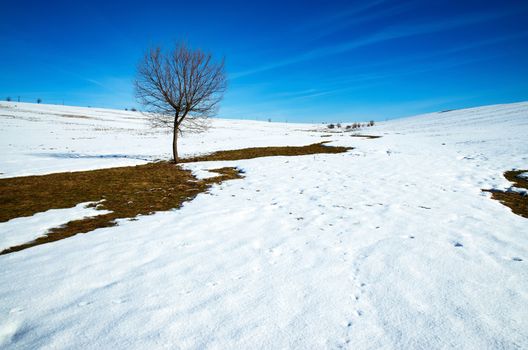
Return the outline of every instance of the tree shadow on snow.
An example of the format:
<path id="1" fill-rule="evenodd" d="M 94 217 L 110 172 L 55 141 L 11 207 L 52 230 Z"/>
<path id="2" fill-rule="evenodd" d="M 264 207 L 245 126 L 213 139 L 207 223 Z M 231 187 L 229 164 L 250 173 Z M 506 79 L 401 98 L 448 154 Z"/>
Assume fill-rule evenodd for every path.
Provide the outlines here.
<path id="1" fill-rule="evenodd" d="M 27 155 L 38 157 L 48 158 L 67 159 L 135 159 L 140 160 L 151 161 L 157 159 L 157 157 L 146 155 L 122 154 L 83 154 L 72 152 L 67 153 L 31 153 Z"/>

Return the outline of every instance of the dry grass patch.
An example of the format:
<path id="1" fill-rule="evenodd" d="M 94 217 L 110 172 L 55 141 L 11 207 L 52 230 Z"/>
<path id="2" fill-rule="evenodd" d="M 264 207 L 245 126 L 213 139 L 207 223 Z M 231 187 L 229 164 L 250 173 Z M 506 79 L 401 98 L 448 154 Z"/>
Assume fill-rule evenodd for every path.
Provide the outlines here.
<path id="1" fill-rule="evenodd" d="M 240 149 L 234 150 L 220 151 L 207 155 L 187 158 L 180 160 L 183 162 L 219 161 L 250 159 L 259 157 L 280 156 L 292 156 L 307 155 L 325 153 L 342 153 L 352 149 L 351 147 L 331 146 L 324 145 L 329 141 L 303 146 L 293 146 L 271 147 L 260 147 Z"/>
<path id="2" fill-rule="evenodd" d="M 353 134 L 349 136 L 353 137 L 357 137 L 371 139 L 375 139 L 380 138 L 383 136 L 371 135 L 357 134 Z"/>
<path id="3" fill-rule="evenodd" d="M 235 168 L 223 168 L 210 170 L 220 175 L 202 180 L 196 179 L 191 172 L 169 162 L 157 162 L 144 165 L 43 175 L 0 179 L 0 222 L 5 222 L 13 218 L 26 217 L 51 209 L 70 208 L 84 202 L 98 202 L 96 209 L 112 211 L 110 213 L 69 222 L 62 226 L 51 229 L 44 235 L 30 242 L 3 250 L 0 255 L 15 252 L 38 245 L 56 241 L 81 233 L 85 233 L 100 228 L 116 225 L 116 219 L 134 218 L 139 215 L 146 215 L 181 207 L 184 202 L 192 199 L 200 193 L 208 190 L 212 184 L 219 183 L 227 180 L 241 178 L 240 171 Z M 346 152 L 350 148 L 326 146 L 319 143 L 301 147 L 264 147 L 215 152 L 209 155 L 184 159 L 183 162 L 230 160 L 246 159 L 269 156 L 290 156 L 320 153 L 337 153 Z"/>
<path id="4" fill-rule="evenodd" d="M 528 218 L 528 195 L 522 194 L 517 192 L 485 189 L 482 191 L 490 192 L 492 195 L 492 199 L 498 200 L 499 202 L 508 207 L 512 210 L 512 212 L 523 217 Z M 514 170 L 510 171 L 505 171 L 504 176 L 508 181 L 512 182 L 514 187 L 518 188 L 522 188 L 528 190 L 528 180 L 527 180 L 518 176 L 522 173 L 528 172 L 528 170 Z"/>
<path id="5" fill-rule="evenodd" d="M 213 170 L 220 175 L 204 180 L 197 180 L 190 171 L 181 169 L 180 167 L 168 162 L 159 162 L 144 165 L 77 172 L 0 179 L 0 223 L 19 217 L 25 217 L 51 209 L 69 208 L 83 202 L 100 202 L 95 208 L 112 211 L 110 213 L 69 222 L 63 226 L 55 228 L 33 241 L 1 251 L 0 255 L 22 250 L 34 246 L 55 241 L 104 227 L 114 226 L 116 219 L 131 218 L 141 215 L 147 215 L 157 211 L 164 211 L 180 207 L 184 202 L 192 199 L 198 194 L 207 190 L 212 184 L 241 177 L 235 168 L 225 168 Z"/>

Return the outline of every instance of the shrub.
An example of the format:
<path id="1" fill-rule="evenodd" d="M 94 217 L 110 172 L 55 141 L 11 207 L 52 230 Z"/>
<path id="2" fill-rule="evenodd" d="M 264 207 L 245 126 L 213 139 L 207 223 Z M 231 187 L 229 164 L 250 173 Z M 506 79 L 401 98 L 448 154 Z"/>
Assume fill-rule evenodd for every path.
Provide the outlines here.
<path id="1" fill-rule="evenodd" d="M 374 126 L 374 124 L 375 124 L 373 120 L 371 120 L 370 122 L 369 120 L 368 126 Z"/>
<path id="2" fill-rule="evenodd" d="M 337 123 L 336 126 L 337 128 L 341 128 L 341 124 L 339 123 Z"/>
<path id="3" fill-rule="evenodd" d="M 326 126 L 330 129 L 334 129 L 335 127 L 335 125 L 333 124 L 329 124 Z"/>
<path id="4" fill-rule="evenodd" d="M 132 108 L 131 107 L 130 111 L 136 112 L 137 110 L 138 109 Z"/>
<path id="5" fill-rule="evenodd" d="M 6 101 L 9 101 L 7 102 L 11 101 L 11 97 L 8 96 L 6 99 Z"/>
<path id="6" fill-rule="evenodd" d="M 347 125 L 346 128 L 346 130 L 348 130 L 352 128 L 352 126 L 351 125 Z"/>

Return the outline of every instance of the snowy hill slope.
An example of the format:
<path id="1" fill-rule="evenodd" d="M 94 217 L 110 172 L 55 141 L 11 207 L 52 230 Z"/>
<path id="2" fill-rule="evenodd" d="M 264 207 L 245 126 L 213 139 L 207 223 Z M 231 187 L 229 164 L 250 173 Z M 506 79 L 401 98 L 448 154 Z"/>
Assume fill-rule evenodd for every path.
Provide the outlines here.
<path id="1" fill-rule="evenodd" d="M 224 183 L 174 211 L 160 213 L 85 234 L 0 257 L 0 347 L 29 348 L 297 348 L 403 349 L 446 348 L 528 348 L 528 222 L 482 192 L 482 188 L 505 188 L 510 186 L 501 173 L 512 168 L 528 168 L 528 102 L 431 114 L 387 122 L 363 131 L 383 138 L 365 139 L 337 133 L 326 139 L 311 126 L 242 121 L 216 120 L 210 133 L 186 138 L 180 147 L 186 154 L 259 145 L 300 145 L 329 139 L 333 144 L 356 147 L 348 153 L 290 157 L 272 157 L 238 161 L 186 164 L 199 175 L 203 169 L 235 165 L 245 169 L 245 178 Z M 151 131 L 134 113 L 56 106 L 0 104 L 0 171 L 3 177 L 130 164 L 168 156 L 168 136 Z M 35 229 L 29 217 L 18 222 L 21 231 Z M 87 118 L 67 118 L 62 114 L 79 114 Z"/>
<path id="2" fill-rule="evenodd" d="M 53 105 L 41 105 L 25 103 L 0 102 L 0 177 L 43 174 L 55 172 L 77 170 L 86 170 L 109 167 L 140 164 L 159 159 L 170 159 L 172 137 L 163 130 L 150 128 L 147 118 L 139 112 Z M 308 130 L 311 126 L 303 124 L 287 124 L 247 121 L 212 119 L 212 128 L 209 132 L 196 135 L 192 134 L 184 134 L 179 143 L 180 156 L 185 156 L 226 149 L 287 144 L 300 145 L 321 141 L 319 134 L 303 132 L 296 133 L 296 137 L 287 137 L 289 133 L 298 129 Z"/>

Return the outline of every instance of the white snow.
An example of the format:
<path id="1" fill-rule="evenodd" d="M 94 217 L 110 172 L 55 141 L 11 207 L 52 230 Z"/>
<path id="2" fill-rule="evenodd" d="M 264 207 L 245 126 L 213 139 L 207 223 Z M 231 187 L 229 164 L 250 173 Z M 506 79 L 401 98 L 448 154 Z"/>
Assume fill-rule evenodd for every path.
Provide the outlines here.
<path id="1" fill-rule="evenodd" d="M 71 221 L 105 214 L 111 212 L 106 210 L 97 210 L 92 207 L 87 206 L 95 202 L 78 203 L 74 208 L 58 209 L 51 209 L 45 212 L 38 213 L 30 217 L 21 217 L 12 219 L 6 222 L 0 222 L 0 251 L 18 245 L 29 242 L 41 236 L 45 235 L 47 231 Z"/>
<path id="2" fill-rule="evenodd" d="M 354 138 L 344 134 L 332 134 L 332 144 L 356 147 L 347 153 L 200 163 L 185 165 L 203 177 L 206 169 L 235 165 L 245 170 L 243 179 L 224 182 L 175 211 L 162 212 L 85 234 L 0 257 L 0 347 L 31 348 L 143 349 L 148 348 L 284 348 L 417 349 L 462 348 L 467 349 L 528 348 L 528 222 L 480 190 L 484 188 L 506 189 L 512 185 L 501 176 L 505 170 L 528 168 L 528 102 L 431 114 L 381 123 L 362 132 L 384 137 L 377 139 Z M 116 111 L 5 103 L 0 106 L 0 171 L 4 177 L 131 164 L 169 155 L 170 137 L 151 131 L 138 114 Z M 211 132 L 183 139 L 180 149 L 186 154 L 263 145 L 302 145 L 327 139 L 322 126 L 226 120 L 215 120 Z M 62 113 L 92 116 L 100 119 L 61 118 Z M 118 153 L 121 157 L 88 158 Z M 80 158 L 57 154 L 89 155 Z"/>
<path id="3" fill-rule="evenodd" d="M 51 105 L 41 105 L 25 103 L 0 102 L 0 177 L 7 177 L 44 174 L 55 172 L 84 170 L 141 164 L 158 159 L 167 159 L 171 157 L 172 136 L 163 130 L 150 128 L 147 118 L 139 112 Z M 298 130 L 308 130 L 312 126 L 304 124 L 284 124 L 247 121 L 213 119 L 211 131 L 200 134 L 184 134 L 178 145 L 181 157 L 220 150 L 262 146 L 301 145 L 322 141 L 319 133 L 298 132 Z"/>

